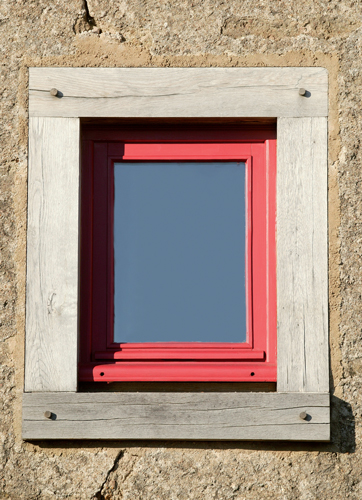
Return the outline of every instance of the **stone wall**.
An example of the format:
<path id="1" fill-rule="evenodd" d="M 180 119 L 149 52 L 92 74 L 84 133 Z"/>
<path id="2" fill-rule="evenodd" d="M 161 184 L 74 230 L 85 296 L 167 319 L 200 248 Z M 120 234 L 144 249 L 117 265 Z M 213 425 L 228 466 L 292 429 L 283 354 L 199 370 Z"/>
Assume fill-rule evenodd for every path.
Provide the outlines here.
<path id="1" fill-rule="evenodd" d="M 0 381 L 1 399 L 0 440 L 0 498 L 21 499 L 211 499 L 362 499 L 362 329 L 361 325 L 362 239 L 361 152 L 359 147 L 362 135 L 361 107 L 362 103 L 362 8 L 356 0 L 258 0 L 161 0 L 53 0 L 3 0 L 0 5 L 1 105 L 0 278 Z M 21 400 L 23 388 L 25 292 L 27 144 L 27 86 L 29 66 L 86 66 L 101 67 L 144 66 L 322 66 L 328 68 L 330 81 L 329 163 L 330 251 L 329 273 L 332 418 L 332 442 L 327 444 L 210 443 L 142 442 L 93 443 L 75 442 L 30 444 L 21 441 Z"/>

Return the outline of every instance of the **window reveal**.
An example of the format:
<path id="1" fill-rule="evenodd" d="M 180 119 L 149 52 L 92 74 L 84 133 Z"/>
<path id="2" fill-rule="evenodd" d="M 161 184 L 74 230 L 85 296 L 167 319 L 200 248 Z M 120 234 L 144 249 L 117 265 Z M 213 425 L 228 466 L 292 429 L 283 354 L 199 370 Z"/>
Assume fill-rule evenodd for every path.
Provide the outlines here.
<path id="1" fill-rule="evenodd" d="M 275 139 L 273 130 L 220 129 L 161 128 L 151 131 L 137 127 L 109 130 L 105 140 L 97 141 L 97 129 L 91 127 L 85 131 L 83 144 L 82 209 L 82 295 L 80 379 L 88 381 L 144 380 L 235 381 L 276 381 L 275 210 Z"/>

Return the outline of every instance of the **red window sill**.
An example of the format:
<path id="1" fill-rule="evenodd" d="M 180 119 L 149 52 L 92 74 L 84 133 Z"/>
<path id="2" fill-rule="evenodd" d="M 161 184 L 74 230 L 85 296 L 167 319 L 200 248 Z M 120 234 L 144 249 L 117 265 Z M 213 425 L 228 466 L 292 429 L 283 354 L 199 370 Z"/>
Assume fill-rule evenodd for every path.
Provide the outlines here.
<path id="1" fill-rule="evenodd" d="M 83 363 L 79 365 L 79 374 L 80 380 L 87 382 L 141 381 L 191 381 L 220 382 L 229 381 L 238 382 L 242 381 L 253 382 L 275 382 L 276 378 L 276 364 L 258 365 L 254 363 L 230 361 L 210 362 L 206 361 L 202 363 L 190 361 L 177 362 L 167 361 L 153 362 L 155 361 L 144 361 L 140 362 L 134 361 L 129 362 L 125 361 L 100 364 L 94 363 Z"/>

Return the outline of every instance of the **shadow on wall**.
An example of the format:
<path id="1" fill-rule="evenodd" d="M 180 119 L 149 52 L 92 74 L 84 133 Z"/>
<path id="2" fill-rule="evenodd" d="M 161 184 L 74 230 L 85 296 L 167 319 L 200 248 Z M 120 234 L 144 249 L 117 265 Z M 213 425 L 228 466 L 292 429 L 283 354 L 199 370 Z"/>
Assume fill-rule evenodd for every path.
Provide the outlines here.
<path id="1" fill-rule="evenodd" d="M 331 441 L 327 447 L 333 447 L 333 451 L 344 453 L 354 453 L 356 448 L 355 435 L 355 420 L 351 405 L 340 399 L 334 396 L 331 396 Z"/>

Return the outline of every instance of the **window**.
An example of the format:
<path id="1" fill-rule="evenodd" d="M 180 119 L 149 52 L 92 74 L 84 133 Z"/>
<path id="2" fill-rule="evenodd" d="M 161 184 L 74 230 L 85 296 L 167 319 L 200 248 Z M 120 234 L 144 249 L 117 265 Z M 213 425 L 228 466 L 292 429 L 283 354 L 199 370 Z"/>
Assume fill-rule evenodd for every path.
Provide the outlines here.
<path id="1" fill-rule="evenodd" d="M 25 387 L 23 397 L 23 439 L 195 439 L 328 441 L 330 430 L 329 401 L 328 320 L 327 158 L 328 76 L 324 68 L 42 68 L 29 69 L 29 148 Z M 224 127 L 232 122 L 277 122 L 276 214 L 277 370 L 277 391 L 268 393 L 248 392 L 101 392 L 93 393 L 77 392 L 78 373 L 80 306 L 83 301 L 79 278 L 80 262 L 85 263 L 80 251 L 80 124 L 114 118 L 127 121 L 138 120 L 151 125 L 155 119 L 187 120 L 194 124 L 212 121 Z M 99 131 L 97 141 L 109 142 Z M 111 415 L 105 426 L 104 414 Z M 120 164 L 125 159 L 116 154 Z"/>
<path id="2" fill-rule="evenodd" d="M 165 381 L 276 381 L 275 177 L 275 127 L 156 126 L 149 128 L 133 126 L 112 128 L 88 126 L 84 129 L 82 183 L 83 217 L 82 222 L 81 345 L 80 379 L 87 381 L 142 380 Z"/>

